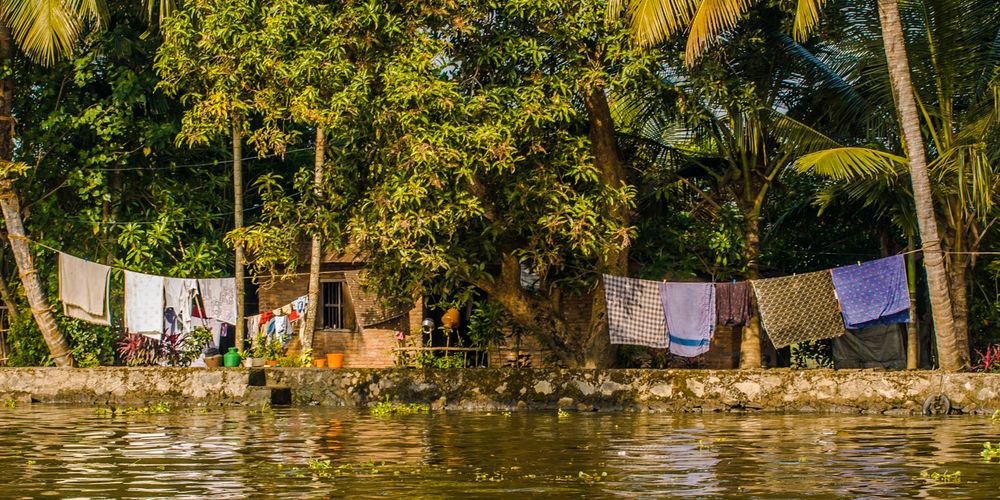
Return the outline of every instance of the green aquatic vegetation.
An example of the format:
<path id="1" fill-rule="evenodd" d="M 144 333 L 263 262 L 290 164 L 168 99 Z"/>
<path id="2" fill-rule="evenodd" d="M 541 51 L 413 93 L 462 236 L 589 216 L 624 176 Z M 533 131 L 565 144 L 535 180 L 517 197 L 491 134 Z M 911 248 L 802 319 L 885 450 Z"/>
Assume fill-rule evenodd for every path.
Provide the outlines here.
<path id="1" fill-rule="evenodd" d="M 371 414 L 378 417 L 387 417 L 401 415 L 408 415 L 425 413 L 429 413 L 429 407 L 425 405 L 413 403 L 401 403 L 389 401 L 388 395 L 384 400 L 374 405 L 371 409 Z"/>
<path id="2" fill-rule="evenodd" d="M 557 417 L 560 418 L 565 418 L 569 417 L 569 412 L 566 411 L 560 408 L 557 412 Z"/>
<path id="3" fill-rule="evenodd" d="M 1000 442 L 993 444 L 989 442 L 985 442 L 983 451 L 981 453 L 982 458 L 987 462 L 1000 462 Z"/>
<path id="4" fill-rule="evenodd" d="M 16 401 L 12 399 L 6 399 L 3 403 L 4 407 L 9 408 L 15 408 L 16 406 Z"/>
<path id="5" fill-rule="evenodd" d="M 920 477 L 934 482 L 943 483 L 961 483 L 961 471 L 957 471 L 949 473 L 948 471 L 940 472 L 933 472 L 929 473 L 926 471 L 922 471 Z"/>
<path id="6" fill-rule="evenodd" d="M 603 471 L 599 473 L 595 471 L 594 473 L 588 473 L 583 471 L 579 471 L 577 477 L 581 480 L 588 482 L 599 482 L 605 480 L 607 477 L 607 472 Z"/>
<path id="7" fill-rule="evenodd" d="M 991 418 L 994 423 L 1000 423 L 1000 409 L 996 409 Z"/>
<path id="8" fill-rule="evenodd" d="M 141 415 L 166 414 L 174 412 L 175 408 L 170 402 L 160 402 L 144 407 L 124 407 L 120 408 L 114 407 L 106 408 L 98 408 L 95 412 L 97 416 L 118 416 Z"/>

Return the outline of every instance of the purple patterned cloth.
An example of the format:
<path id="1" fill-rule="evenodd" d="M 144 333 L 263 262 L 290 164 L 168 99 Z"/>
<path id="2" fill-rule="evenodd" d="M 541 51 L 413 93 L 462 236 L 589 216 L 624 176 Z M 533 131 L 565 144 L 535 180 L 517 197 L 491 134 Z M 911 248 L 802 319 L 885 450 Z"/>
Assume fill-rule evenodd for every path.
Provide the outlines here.
<path id="1" fill-rule="evenodd" d="M 659 284 L 660 297 L 667 325 L 670 352 L 675 355 L 686 357 L 695 357 L 705 353 L 709 350 L 716 320 L 715 286 L 711 283 L 679 283 L 667 282 Z"/>
<path id="2" fill-rule="evenodd" d="M 839 301 L 846 329 L 858 329 L 873 325 L 909 322 L 910 299 L 904 257 L 899 255 L 832 269 L 831 272 L 835 290 Z"/>

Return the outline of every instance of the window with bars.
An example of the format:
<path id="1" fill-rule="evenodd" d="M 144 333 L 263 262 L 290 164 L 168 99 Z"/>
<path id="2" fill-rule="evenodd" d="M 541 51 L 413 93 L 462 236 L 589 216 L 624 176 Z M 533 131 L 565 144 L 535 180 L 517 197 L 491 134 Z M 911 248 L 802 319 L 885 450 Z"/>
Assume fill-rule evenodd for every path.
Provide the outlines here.
<path id="1" fill-rule="evenodd" d="M 322 281 L 321 293 L 322 328 L 327 329 L 350 329 L 352 324 L 349 317 L 349 313 L 345 297 L 343 281 Z"/>

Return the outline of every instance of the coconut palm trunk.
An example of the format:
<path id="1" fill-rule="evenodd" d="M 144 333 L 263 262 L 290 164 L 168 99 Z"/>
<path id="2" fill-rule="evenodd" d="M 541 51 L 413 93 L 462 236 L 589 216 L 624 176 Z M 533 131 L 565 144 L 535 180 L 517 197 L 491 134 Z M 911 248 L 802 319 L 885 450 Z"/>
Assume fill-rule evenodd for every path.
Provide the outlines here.
<path id="1" fill-rule="evenodd" d="M 18 196 L 9 173 L 0 175 L 0 202 L 7 231 L 7 235 L 30 308 L 55 364 L 62 367 L 73 365 L 73 359 L 67 339 L 60 332 L 46 294 L 34 265 L 31 252 L 22 222 Z M 13 84 L 9 79 L 1 79 L 0 84 L 0 162 L 9 165 L 13 158 L 14 140 L 14 132 L 12 112 Z M 0 66 L 9 67 L 13 52 L 13 42 L 10 30 L 6 23 L 0 23 Z"/>
<path id="2" fill-rule="evenodd" d="M 927 275 L 933 319 L 938 348 L 940 368 L 947 371 L 958 371 L 969 367 L 968 353 L 963 354 L 957 343 L 949 285 L 932 199 L 932 195 L 918 111 L 915 100 L 897 0 L 879 0 L 878 4 L 884 47 L 889 69 L 889 76 L 908 159 L 916 211 L 924 257 L 924 265 Z"/>
<path id="3" fill-rule="evenodd" d="M 302 347 L 304 351 L 312 348 L 313 341 L 317 320 L 318 303 L 320 295 L 320 278 L 322 247 L 322 241 L 316 227 L 311 244 L 307 310 L 305 320 L 305 327 L 302 340 Z M 322 187 L 324 175 L 325 151 L 325 131 L 321 126 L 316 129 L 315 149 L 314 180 L 314 189 L 318 197 L 322 200 Z"/>

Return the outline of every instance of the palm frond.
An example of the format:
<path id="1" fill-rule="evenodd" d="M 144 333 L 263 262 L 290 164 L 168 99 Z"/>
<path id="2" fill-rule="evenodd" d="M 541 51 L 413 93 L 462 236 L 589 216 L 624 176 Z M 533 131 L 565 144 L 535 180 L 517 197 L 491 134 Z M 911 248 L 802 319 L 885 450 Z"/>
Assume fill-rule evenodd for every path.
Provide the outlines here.
<path id="1" fill-rule="evenodd" d="M 88 21 L 99 22 L 105 10 L 104 3 L 99 0 L 7 0 L 3 14 L 4 18 L 10 26 L 13 38 L 23 52 L 33 60 L 44 65 L 51 65 L 57 58 L 67 56 L 72 53 L 73 45 L 77 40 L 84 25 Z"/>
<path id="2" fill-rule="evenodd" d="M 823 150 L 831 150 L 841 146 L 838 142 L 809 126 L 786 115 L 775 112 L 774 125 L 776 134 L 785 139 L 784 143 L 789 151 L 794 154 L 802 155 Z"/>
<path id="3" fill-rule="evenodd" d="M 819 23 L 820 13 L 827 0 L 798 0 L 796 10 L 793 32 L 796 40 L 800 42 L 805 41 L 810 33 Z"/>
<path id="4" fill-rule="evenodd" d="M 822 176 L 840 180 L 855 180 L 865 178 L 876 178 L 889 179 L 898 176 L 908 165 L 906 158 L 881 151 L 862 147 L 841 147 L 818 151 L 804 155 L 795 161 L 795 168 L 800 171 L 812 171 Z"/>
<path id="5" fill-rule="evenodd" d="M 702 0 L 690 22 L 690 31 L 687 42 L 685 56 L 687 64 L 692 65 L 704 52 L 708 48 L 717 41 L 720 35 L 734 27 L 738 23 L 754 2 L 753 0 Z"/>
<path id="6" fill-rule="evenodd" d="M 653 45 L 662 41 L 685 28 L 692 18 L 699 0 L 610 0 L 608 7 L 609 21 L 616 21 L 623 10 L 629 22 L 632 37 L 639 45 L 646 46 Z"/>

